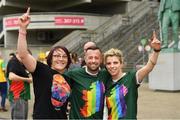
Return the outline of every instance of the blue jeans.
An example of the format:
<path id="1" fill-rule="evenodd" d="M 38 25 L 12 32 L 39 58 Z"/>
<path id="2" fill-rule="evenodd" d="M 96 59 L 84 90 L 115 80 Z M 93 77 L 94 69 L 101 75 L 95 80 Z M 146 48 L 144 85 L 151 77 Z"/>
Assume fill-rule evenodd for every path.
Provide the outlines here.
<path id="1" fill-rule="evenodd" d="M 1 107 L 4 108 L 5 108 L 6 99 L 7 95 L 7 82 L 0 82 L 0 94 L 2 99 L 1 102 Z"/>

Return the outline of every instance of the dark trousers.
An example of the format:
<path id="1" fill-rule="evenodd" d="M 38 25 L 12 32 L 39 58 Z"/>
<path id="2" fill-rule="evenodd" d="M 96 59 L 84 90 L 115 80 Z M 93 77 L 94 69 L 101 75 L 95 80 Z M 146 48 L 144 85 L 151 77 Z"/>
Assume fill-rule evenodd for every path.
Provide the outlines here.
<path id="1" fill-rule="evenodd" d="M 7 95 L 7 82 L 0 82 L 0 88 L 1 102 L 1 107 L 4 108 L 5 108 L 6 99 Z"/>

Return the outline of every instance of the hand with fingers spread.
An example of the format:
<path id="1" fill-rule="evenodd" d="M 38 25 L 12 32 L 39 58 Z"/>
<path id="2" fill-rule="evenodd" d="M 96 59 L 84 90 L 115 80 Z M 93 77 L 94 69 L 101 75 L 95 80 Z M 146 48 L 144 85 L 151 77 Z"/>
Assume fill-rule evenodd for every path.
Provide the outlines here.
<path id="1" fill-rule="evenodd" d="M 25 13 L 20 17 L 19 18 L 18 22 L 20 27 L 23 28 L 27 28 L 28 24 L 29 26 L 30 20 L 30 14 L 29 16 L 30 11 L 30 7 L 29 6 L 26 12 L 27 13 Z"/>
<path id="2" fill-rule="evenodd" d="M 156 51 L 160 51 L 161 49 L 161 42 L 157 39 L 156 34 L 156 33 L 154 30 L 153 33 L 151 40 L 150 38 L 150 44 L 151 48 L 155 50 Z"/>

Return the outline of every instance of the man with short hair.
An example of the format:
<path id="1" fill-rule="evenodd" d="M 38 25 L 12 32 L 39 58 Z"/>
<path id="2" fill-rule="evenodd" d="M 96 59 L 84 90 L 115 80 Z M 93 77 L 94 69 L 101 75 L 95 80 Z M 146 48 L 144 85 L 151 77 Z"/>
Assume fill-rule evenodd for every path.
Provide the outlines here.
<path id="1" fill-rule="evenodd" d="M 100 69 L 100 65 L 102 62 L 102 54 L 101 50 L 97 47 L 91 47 L 86 50 L 86 53 L 84 57 L 86 64 L 87 65 L 82 68 L 76 68 L 72 70 L 67 72 L 66 75 L 71 79 L 70 82 L 69 81 L 72 90 L 71 97 L 70 96 L 71 108 L 69 118 L 72 119 L 101 119 L 103 118 L 104 98 L 105 87 L 104 86 L 105 82 L 110 78 L 109 73 L 108 75 L 106 71 Z"/>
<path id="2" fill-rule="evenodd" d="M 88 48 L 92 47 L 96 47 L 96 43 L 92 41 L 88 41 L 84 43 L 83 47 L 84 55 L 85 55 Z M 81 66 L 85 66 L 86 62 L 85 64 L 85 60 L 82 60 Z"/>

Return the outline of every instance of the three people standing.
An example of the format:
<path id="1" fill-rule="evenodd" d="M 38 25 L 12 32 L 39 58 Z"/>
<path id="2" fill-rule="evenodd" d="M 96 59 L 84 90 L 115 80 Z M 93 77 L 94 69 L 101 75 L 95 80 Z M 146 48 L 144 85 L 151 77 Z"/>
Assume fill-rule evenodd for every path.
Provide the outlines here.
<path id="1" fill-rule="evenodd" d="M 27 39 L 26 41 L 27 27 L 30 22 L 30 15 L 29 17 L 30 7 L 25 14 L 19 19 L 20 26 L 18 40 L 18 52 L 22 62 L 25 66 L 27 70 L 31 72 L 33 77 L 33 84 L 35 95 L 35 100 L 33 116 L 34 119 L 47 118 L 66 119 L 66 102 L 62 103 L 62 106 L 57 110 L 55 110 L 51 102 L 52 94 L 52 86 L 53 81 L 57 78 L 66 78 L 60 82 L 70 85 L 66 87 L 70 91 L 69 86 L 71 89 L 71 95 L 70 100 L 71 102 L 70 119 L 103 119 L 103 108 L 104 104 L 105 92 L 106 90 L 106 94 L 109 116 L 110 119 L 115 118 L 119 119 L 122 118 L 136 118 L 137 110 L 137 89 L 142 80 L 153 68 L 157 61 L 158 56 L 161 48 L 159 39 L 158 41 L 154 32 L 152 38 L 151 45 L 154 50 L 146 66 L 141 69 L 137 71 L 133 71 L 129 73 L 123 73 L 122 69 L 123 63 L 122 56 L 118 50 L 117 52 L 117 56 L 113 53 L 116 53 L 116 50 L 111 50 L 105 54 L 105 64 L 108 71 L 100 69 L 103 59 L 101 50 L 97 47 L 91 47 L 86 50 L 85 59 L 86 66 L 82 68 L 77 68 L 70 71 L 66 73 L 66 69 L 68 69 L 70 62 L 69 52 L 65 47 L 59 46 L 52 48 L 47 58 L 47 65 L 40 62 L 36 61 L 34 57 L 28 53 L 27 48 Z M 120 96 L 118 97 L 119 104 L 115 105 L 110 104 L 112 99 L 113 100 L 115 99 L 111 96 L 116 88 L 121 91 L 116 95 Z M 119 116 L 119 112 L 114 112 L 116 105 L 123 113 Z M 108 55 L 109 52 L 114 54 Z M 112 80 L 110 76 L 110 74 L 112 76 Z M 62 99 L 56 99 L 60 101 Z M 117 117 L 112 117 L 114 115 Z M 66 95 L 66 91 L 64 94 Z M 114 86 L 117 85 L 117 87 Z"/>

